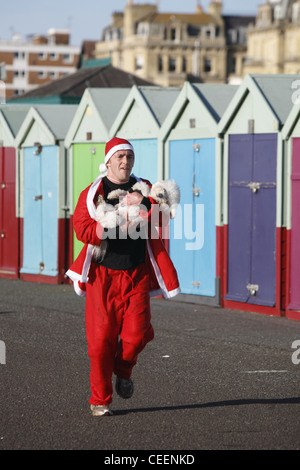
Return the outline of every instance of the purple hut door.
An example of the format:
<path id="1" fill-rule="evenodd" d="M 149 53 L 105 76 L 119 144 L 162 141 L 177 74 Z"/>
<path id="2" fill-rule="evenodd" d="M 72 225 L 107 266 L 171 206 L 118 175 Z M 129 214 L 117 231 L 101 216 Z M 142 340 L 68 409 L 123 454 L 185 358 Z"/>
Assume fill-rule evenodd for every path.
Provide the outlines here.
<path id="1" fill-rule="evenodd" d="M 228 286 L 227 299 L 261 305 L 271 306 L 275 305 L 276 257 L 276 184 L 277 136 L 272 134 L 263 135 L 236 135 L 230 136 L 229 147 L 229 195 L 228 218 Z"/>
<path id="2" fill-rule="evenodd" d="M 271 134 L 254 135 L 253 174 L 253 182 L 258 184 L 253 186 L 252 191 L 252 238 L 251 249 L 252 253 L 251 266 L 251 278 L 250 285 L 254 285 L 256 290 L 254 295 L 250 295 L 249 299 L 249 303 L 268 306 L 275 306 L 276 282 L 276 179 L 277 157 L 277 135 Z"/>
<path id="3" fill-rule="evenodd" d="M 252 177 L 253 135 L 231 135 L 229 143 L 229 173 L 228 228 L 228 286 L 226 299 L 243 302 L 247 302 L 249 295 L 247 287 L 250 281 L 251 259 L 251 229 L 252 223 L 251 219 L 252 203 L 251 193 L 247 185 L 251 181 Z"/>
<path id="4" fill-rule="evenodd" d="M 300 194 L 300 138 L 293 138 L 293 145 L 292 168 L 292 215 L 291 238 L 291 273 L 290 296 L 290 303 L 289 308 L 296 310 L 300 310 L 300 242 L 299 244 L 300 236 L 300 212 L 299 208 Z"/>

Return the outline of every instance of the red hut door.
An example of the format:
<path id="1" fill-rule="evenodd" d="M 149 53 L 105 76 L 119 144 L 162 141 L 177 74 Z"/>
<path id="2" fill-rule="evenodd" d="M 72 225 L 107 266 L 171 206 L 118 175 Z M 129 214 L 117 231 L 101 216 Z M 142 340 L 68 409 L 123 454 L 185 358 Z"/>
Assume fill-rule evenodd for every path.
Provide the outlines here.
<path id="1" fill-rule="evenodd" d="M 18 220 L 16 216 L 15 191 L 15 148 L 10 148 L 0 147 L 0 182 L 1 186 L 0 191 L 0 276 L 9 277 L 17 277 L 18 275 L 19 247 L 18 238 Z"/>

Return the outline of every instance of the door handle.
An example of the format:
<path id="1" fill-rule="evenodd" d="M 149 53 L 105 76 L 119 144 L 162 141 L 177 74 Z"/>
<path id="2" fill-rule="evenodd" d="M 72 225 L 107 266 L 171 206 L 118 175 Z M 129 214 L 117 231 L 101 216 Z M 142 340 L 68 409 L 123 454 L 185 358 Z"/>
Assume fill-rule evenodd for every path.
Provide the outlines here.
<path id="1" fill-rule="evenodd" d="M 36 195 L 38 196 L 34 196 L 33 199 L 35 201 L 42 200 L 43 196 L 41 195 Z"/>

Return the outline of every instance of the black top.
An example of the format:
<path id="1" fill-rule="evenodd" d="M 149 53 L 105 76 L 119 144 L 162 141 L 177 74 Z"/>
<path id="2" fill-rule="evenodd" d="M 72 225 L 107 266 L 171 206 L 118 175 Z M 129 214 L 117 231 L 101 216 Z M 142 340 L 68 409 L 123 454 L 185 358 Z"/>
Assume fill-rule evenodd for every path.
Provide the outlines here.
<path id="1" fill-rule="evenodd" d="M 145 262 L 146 250 L 146 243 L 147 227 L 143 227 L 140 231 L 140 235 L 137 239 L 136 235 L 139 229 L 135 229 L 135 239 L 131 238 L 128 233 L 123 233 L 117 226 L 116 229 L 105 229 L 102 238 L 108 240 L 108 248 L 103 260 L 100 264 L 108 268 L 118 270 L 127 270 Z M 123 184 L 116 184 L 112 182 L 106 177 L 104 177 L 103 182 L 104 200 L 112 204 L 115 205 L 120 201 L 117 199 L 107 201 L 108 194 L 112 191 L 118 189 L 129 191 L 136 182 L 135 178 L 131 177 L 127 183 Z M 144 197 L 141 204 L 150 211 L 151 204 L 150 200 Z"/>

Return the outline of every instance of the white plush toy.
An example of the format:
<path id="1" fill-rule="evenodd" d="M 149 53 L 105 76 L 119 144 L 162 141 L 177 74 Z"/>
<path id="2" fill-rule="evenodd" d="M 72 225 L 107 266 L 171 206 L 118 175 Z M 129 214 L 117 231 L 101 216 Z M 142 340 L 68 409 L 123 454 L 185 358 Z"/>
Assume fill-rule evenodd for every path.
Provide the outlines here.
<path id="1" fill-rule="evenodd" d="M 135 230 L 138 225 L 142 226 L 147 224 L 148 222 L 140 216 L 140 205 L 133 205 L 129 206 L 122 204 L 122 200 L 129 192 L 119 189 L 109 192 L 106 203 L 102 196 L 98 197 L 96 212 L 96 221 L 100 223 L 103 227 L 109 229 L 126 224 L 127 229 L 129 233 Z M 158 203 L 163 213 L 168 215 L 172 220 L 175 216 L 177 207 L 180 201 L 180 190 L 178 185 L 172 180 L 163 180 L 155 183 L 151 188 L 143 181 L 138 182 L 133 185 L 130 192 L 138 191 L 145 197 L 150 197 Z M 100 246 L 95 247 L 93 255 L 93 259 L 98 262 L 102 261 L 106 252 L 108 244 L 107 240 L 103 239 Z M 111 204 L 107 201 L 112 201 L 116 199 L 118 200 L 117 204 Z"/>

